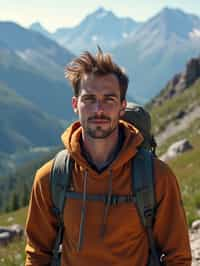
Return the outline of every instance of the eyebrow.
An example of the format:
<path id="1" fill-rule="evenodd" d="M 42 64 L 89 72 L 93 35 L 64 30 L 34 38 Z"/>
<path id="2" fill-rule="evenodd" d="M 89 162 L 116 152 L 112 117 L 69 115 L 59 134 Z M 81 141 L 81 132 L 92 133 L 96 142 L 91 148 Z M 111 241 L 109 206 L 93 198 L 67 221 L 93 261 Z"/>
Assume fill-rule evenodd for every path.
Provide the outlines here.
<path id="1" fill-rule="evenodd" d="M 117 94 L 113 93 L 108 93 L 110 94 L 105 94 L 102 96 L 107 97 L 116 97 L 117 99 Z M 96 95 L 94 94 L 89 93 L 87 94 L 83 94 L 82 97 L 96 97 Z"/>
<path id="2" fill-rule="evenodd" d="M 117 94 L 113 93 L 109 93 L 111 94 L 104 94 L 104 96 L 111 97 L 117 97 Z"/>

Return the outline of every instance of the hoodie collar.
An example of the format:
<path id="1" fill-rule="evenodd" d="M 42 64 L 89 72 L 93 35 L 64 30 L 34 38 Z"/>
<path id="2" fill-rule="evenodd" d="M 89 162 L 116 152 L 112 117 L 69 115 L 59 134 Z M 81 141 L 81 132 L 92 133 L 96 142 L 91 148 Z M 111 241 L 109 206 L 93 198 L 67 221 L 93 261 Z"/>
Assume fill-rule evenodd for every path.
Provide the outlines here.
<path id="1" fill-rule="evenodd" d="M 137 151 L 137 147 L 142 143 L 143 139 L 142 135 L 141 134 L 138 129 L 136 129 L 133 125 L 126 122 L 122 120 L 119 121 L 119 126 L 123 129 L 124 133 L 124 143 L 123 143 L 120 151 L 117 156 L 111 164 L 111 168 L 114 170 L 123 165 L 128 161 L 135 155 Z M 84 168 L 87 168 L 91 170 L 91 168 L 89 164 L 85 158 L 83 156 L 81 150 L 81 142 L 82 128 L 79 121 L 76 121 L 68 127 L 66 131 L 62 134 L 61 138 L 65 146 L 74 160 L 81 166 Z"/>

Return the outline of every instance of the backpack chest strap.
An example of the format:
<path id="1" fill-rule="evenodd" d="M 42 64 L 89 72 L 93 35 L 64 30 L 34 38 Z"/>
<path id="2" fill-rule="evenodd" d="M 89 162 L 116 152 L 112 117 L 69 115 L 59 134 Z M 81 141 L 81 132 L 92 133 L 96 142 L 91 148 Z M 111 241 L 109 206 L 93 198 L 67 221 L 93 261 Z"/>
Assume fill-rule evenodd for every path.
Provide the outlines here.
<path id="1" fill-rule="evenodd" d="M 112 205 L 116 205 L 119 203 L 135 203 L 136 201 L 136 200 L 135 196 L 131 195 L 111 195 L 111 199 L 110 204 Z M 100 194 L 87 194 L 86 196 L 86 200 L 91 201 L 102 201 L 106 204 L 108 201 L 108 195 Z M 83 199 L 83 193 L 82 193 L 67 191 L 65 194 L 65 196 L 68 200 L 68 198 L 72 199 L 81 200 Z"/>

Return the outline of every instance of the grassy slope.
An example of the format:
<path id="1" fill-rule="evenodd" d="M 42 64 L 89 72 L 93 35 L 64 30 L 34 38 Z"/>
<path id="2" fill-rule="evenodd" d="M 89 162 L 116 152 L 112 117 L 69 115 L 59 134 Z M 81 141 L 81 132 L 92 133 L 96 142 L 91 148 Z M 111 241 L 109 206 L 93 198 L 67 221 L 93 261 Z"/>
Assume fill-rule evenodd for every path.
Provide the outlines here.
<path id="1" fill-rule="evenodd" d="M 27 150 L 28 147 L 32 146 L 44 146 L 57 145 L 58 143 L 56 136 L 59 136 L 63 129 L 59 121 L 45 113 L 39 110 L 37 106 L 34 106 L 31 102 L 26 100 L 4 85 L 0 84 L 0 118 L 1 126 L 0 131 L 1 139 L 0 137 L 1 152 L 12 153 L 21 150 Z"/>
<path id="2" fill-rule="evenodd" d="M 174 171 L 178 178 L 182 193 L 184 204 L 186 211 L 188 222 L 191 226 L 192 221 L 200 218 L 200 180 L 199 176 L 200 172 L 199 168 L 200 162 L 200 144 L 199 140 L 200 136 L 199 134 L 194 134 L 194 131 L 198 124 L 200 131 L 200 119 L 194 122 L 189 130 L 187 130 L 169 139 L 168 144 L 185 137 L 192 143 L 193 149 L 179 156 L 175 159 L 169 162 L 169 164 Z"/>
<path id="3" fill-rule="evenodd" d="M 10 245 L 3 247 L 0 248 L 0 266 L 24 266 L 25 254 L 24 250 L 25 246 L 25 241 L 26 240 L 22 239 L 21 240 L 17 240 L 11 243 Z M 27 208 L 24 208 L 17 211 L 10 213 L 2 215 L 0 215 L 1 226 L 8 226 L 15 223 L 20 224 L 23 226 L 25 225 L 26 216 L 27 212 Z"/>
<path id="4" fill-rule="evenodd" d="M 159 106 L 150 106 L 150 110 L 152 118 L 153 129 L 156 134 L 164 130 L 167 125 L 170 121 L 174 120 L 178 112 L 183 110 L 184 111 L 193 106 L 198 105 L 200 106 L 200 79 L 198 79 L 195 83 L 194 85 L 187 89 L 182 94 L 175 97 L 167 101 L 161 105 Z"/>
<path id="5" fill-rule="evenodd" d="M 163 145 L 158 148 L 158 154 L 163 154 L 167 150 L 170 145 L 176 141 L 186 138 L 189 140 L 193 147 L 193 149 L 185 153 L 170 161 L 169 164 L 177 176 L 178 178 L 182 193 L 184 204 L 186 211 L 188 222 L 191 226 L 192 221 L 200 217 L 200 180 L 199 176 L 200 172 L 199 168 L 200 162 L 200 144 L 199 140 L 200 136 L 200 114 L 199 118 L 194 121 L 190 124 L 189 128 L 178 133 L 167 139 Z M 173 98 L 169 101 L 167 101 L 160 106 L 154 107 L 152 105 L 150 110 L 152 115 L 152 120 L 154 132 L 161 132 L 170 121 L 174 120 L 178 112 L 182 110 L 187 110 L 188 107 L 197 105 L 200 106 L 200 79 L 195 82 L 196 83 L 185 91 L 185 92 L 178 96 Z"/>

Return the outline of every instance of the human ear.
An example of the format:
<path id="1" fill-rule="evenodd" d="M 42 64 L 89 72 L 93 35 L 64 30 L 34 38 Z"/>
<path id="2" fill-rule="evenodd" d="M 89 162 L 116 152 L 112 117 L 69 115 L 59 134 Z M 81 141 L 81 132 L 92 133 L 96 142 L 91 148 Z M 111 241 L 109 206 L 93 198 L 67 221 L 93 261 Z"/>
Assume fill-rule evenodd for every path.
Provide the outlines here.
<path id="1" fill-rule="evenodd" d="M 78 102 L 78 98 L 74 96 L 72 98 L 72 107 L 75 113 L 77 114 L 78 112 L 78 107 L 77 109 Z"/>
<path id="2" fill-rule="evenodd" d="M 127 106 L 127 101 L 125 100 L 123 100 L 121 106 L 120 113 L 120 117 L 121 117 L 125 114 L 126 104 Z"/>

